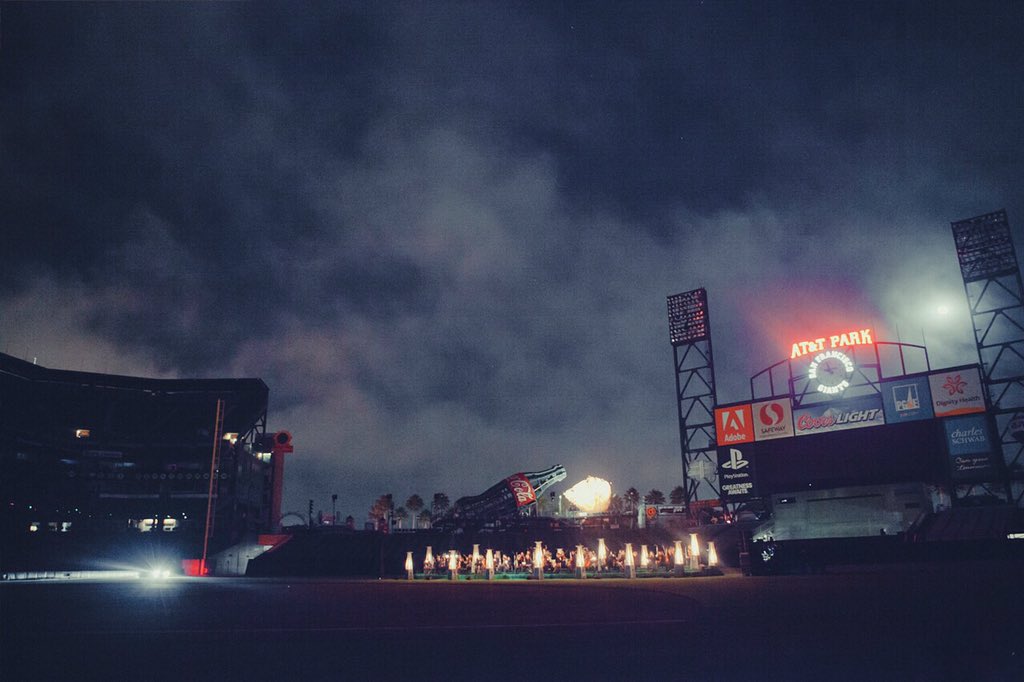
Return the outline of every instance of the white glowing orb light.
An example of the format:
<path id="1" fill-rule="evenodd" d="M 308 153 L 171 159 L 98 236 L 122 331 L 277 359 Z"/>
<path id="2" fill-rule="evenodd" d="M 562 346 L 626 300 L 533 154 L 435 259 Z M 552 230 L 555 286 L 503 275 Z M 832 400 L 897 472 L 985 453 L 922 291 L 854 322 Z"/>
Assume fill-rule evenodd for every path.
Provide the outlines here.
<path id="1" fill-rule="evenodd" d="M 457 571 L 458 567 L 458 555 L 456 550 L 450 550 L 448 557 L 448 569 L 451 571 Z"/>
<path id="2" fill-rule="evenodd" d="M 676 540 L 675 543 L 674 558 L 674 562 L 676 566 L 682 566 L 685 562 L 685 558 L 682 546 L 682 541 Z"/>
<path id="3" fill-rule="evenodd" d="M 691 556 L 697 557 L 700 553 L 698 535 L 691 533 L 690 536 L 690 550 Z"/>
<path id="4" fill-rule="evenodd" d="M 625 548 L 625 566 L 630 567 L 635 565 L 633 553 L 632 544 L 630 543 L 626 543 Z"/>
<path id="5" fill-rule="evenodd" d="M 544 556 L 541 541 L 536 541 L 535 546 L 533 558 L 533 564 L 534 568 L 538 569 L 542 569 L 544 565 Z"/>
<path id="6" fill-rule="evenodd" d="M 585 562 L 584 549 L 582 545 L 576 545 L 575 568 L 581 569 L 585 567 Z"/>
<path id="7" fill-rule="evenodd" d="M 413 560 L 413 552 L 409 551 L 408 550 L 407 554 L 404 567 L 407 572 L 412 571 L 414 567 Z"/>
<path id="8" fill-rule="evenodd" d="M 646 544 L 641 545 L 640 556 L 640 567 L 646 569 L 649 565 L 649 556 L 648 549 Z"/>
<path id="9" fill-rule="evenodd" d="M 485 555 L 485 568 L 488 570 L 494 570 L 494 555 L 492 549 L 487 549 Z"/>
<path id="10" fill-rule="evenodd" d="M 434 564 L 434 559 L 431 546 L 427 546 L 425 555 L 424 566 L 425 570 L 429 570 L 433 568 Z"/>
<path id="11" fill-rule="evenodd" d="M 582 511 L 589 513 L 599 513 L 607 511 L 611 496 L 611 484 L 606 480 L 591 476 L 587 477 L 564 492 L 564 497 Z"/>
<path id="12" fill-rule="evenodd" d="M 714 542 L 708 542 L 708 566 L 711 567 L 716 566 L 718 562 L 717 554 Z"/>

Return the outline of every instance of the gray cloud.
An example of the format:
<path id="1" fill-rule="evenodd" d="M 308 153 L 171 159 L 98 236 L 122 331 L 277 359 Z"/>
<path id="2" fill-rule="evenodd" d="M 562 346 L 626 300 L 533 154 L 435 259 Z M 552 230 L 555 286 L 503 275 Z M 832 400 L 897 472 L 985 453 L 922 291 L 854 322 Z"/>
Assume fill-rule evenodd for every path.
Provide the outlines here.
<path id="1" fill-rule="evenodd" d="M 915 343 L 924 333 L 936 364 L 970 362 L 973 350 L 948 222 L 1004 206 L 1018 222 L 1020 8 L 999 2 L 961 12 L 888 5 L 666 5 L 339 4 L 292 11 L 269 5 L 16 6 L 4 12 L 0 177 L 12 258 L 0 281 L 5 351 L 51 366 L 167 376 L 261 376 L 271 386 L 271 426 L 295 433 L 285 506 L 340 493 L 344 509 L 360 517 L 378 493 L 473 494 L 508 473 L 564 463 L 573 479 L 593 473 L 624 487 L 671 489 L 681 476 L 664 296 L 702 285 L 710 291 L 721 400 L 747 398 L 749 376 L 785 356 L 791 338 L 866 323 Z M 930 314 L 942 299 L 954 312 L 943 318 Z"/>

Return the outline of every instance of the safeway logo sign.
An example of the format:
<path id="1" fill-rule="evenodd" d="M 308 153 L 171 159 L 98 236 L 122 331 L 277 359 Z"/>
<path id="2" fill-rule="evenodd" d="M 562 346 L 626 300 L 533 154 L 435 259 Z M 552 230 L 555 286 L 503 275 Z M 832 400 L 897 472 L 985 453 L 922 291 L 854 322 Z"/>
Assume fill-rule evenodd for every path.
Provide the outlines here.
<path id="1" fill-rule="evenodd" d="M 716 436 L 718 445 L 727 445 L 754 442 L 754 428 L 751 407 L 748 403 L 740 406 L 720 408 L 715 409 Z"/>
<path id="2" fill-rule="evenodd" d="M 739 450 L 734 448 L 730 448 L 729 455 L 729 460 L 720 464 L 723 469 L 739 470 L 749 466 L 749 461 L 743 458 L 742 452 Z"/>
<path id="3" fill-rule="evenodd" d="M 755 440 L 761 441 L 794 436 L 792 409 L 789 398 L 755 402 L 752 407 L 752 413 L 754 417 L 754 432 Z"/>

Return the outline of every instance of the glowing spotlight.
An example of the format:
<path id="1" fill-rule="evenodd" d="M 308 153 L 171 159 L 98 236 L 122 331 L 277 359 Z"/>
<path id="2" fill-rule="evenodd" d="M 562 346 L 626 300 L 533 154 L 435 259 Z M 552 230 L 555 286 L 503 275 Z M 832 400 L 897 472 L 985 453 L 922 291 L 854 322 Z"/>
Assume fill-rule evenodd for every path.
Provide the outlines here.
<path id="1" fill-rule="evenodd" d="M 717 566 L 718 560 L 717 552 L 715 546 L 715 542 L 708 542 L 708 566 L 711 567 Z"/>

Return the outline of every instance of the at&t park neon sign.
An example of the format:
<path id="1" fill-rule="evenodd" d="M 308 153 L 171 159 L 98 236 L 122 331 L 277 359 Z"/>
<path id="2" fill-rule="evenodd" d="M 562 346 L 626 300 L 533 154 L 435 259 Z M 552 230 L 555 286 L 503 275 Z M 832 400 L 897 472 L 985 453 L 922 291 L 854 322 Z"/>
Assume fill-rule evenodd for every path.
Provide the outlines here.
<path id="1" fill-rule="evenodd" d="M 811 340 L 793 342 L 790 359 L 794 359 L 813 353 L 819 353 L 829 350 L 833 350 L 855 346 L 873 344 L 873 333 L 870 328 L 866 328 L 818 338 Z"/>

